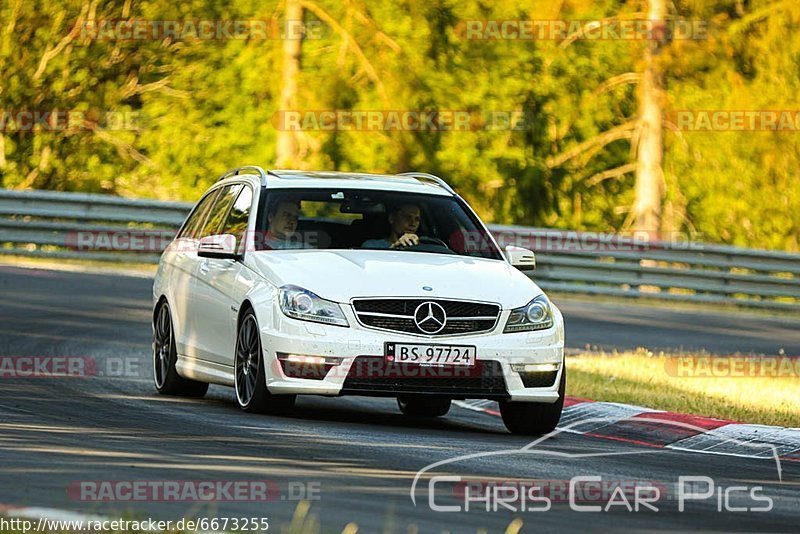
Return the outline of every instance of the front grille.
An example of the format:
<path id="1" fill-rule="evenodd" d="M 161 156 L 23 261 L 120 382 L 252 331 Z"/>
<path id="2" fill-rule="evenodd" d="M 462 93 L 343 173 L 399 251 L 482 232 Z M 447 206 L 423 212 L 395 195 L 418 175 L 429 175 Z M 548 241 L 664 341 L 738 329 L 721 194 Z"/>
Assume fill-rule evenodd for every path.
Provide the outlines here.
<path id="1" fill-rule="evenodd" d="M 406 333 L 440 336 L 485 332 L 494 329 L 500 312 L 500 306 L 496 304 L 480 303 L 450 300 L 420 299 L 355 299 L 353 305 L 356 315 L 360 323 L 367 327 Z M 447 318 L 444 328 L 435 334 L 429 334 L 420 329 L 416 324 L 414 318 L 415 311 L 422 303 L 433 302 L 442 306 L 446 314 Z"/>
<path id="2" fill-rule="evenodd" d="M 541 371 L 537 372 L 523 372 L 519 374 L 525 388 L 546 387 L 551 387 L 554 385 L 558 372 L 559 371 Z"/>
<path id="3" fill-rule="evenodd" d="M 427 367 L 416 364 L 389 362 L 382 356 L 359 356 L 355 360 L 346 377 L 341 394 L 350 395 L 396 396 L 398 394 L 423 394 L 447 396 L 454 398 L 478 398 L 507 399 L 508 395 L 500 363 L 492 360 L 478 361 L 474 367 L 447 366 L 443 367 Z"/>

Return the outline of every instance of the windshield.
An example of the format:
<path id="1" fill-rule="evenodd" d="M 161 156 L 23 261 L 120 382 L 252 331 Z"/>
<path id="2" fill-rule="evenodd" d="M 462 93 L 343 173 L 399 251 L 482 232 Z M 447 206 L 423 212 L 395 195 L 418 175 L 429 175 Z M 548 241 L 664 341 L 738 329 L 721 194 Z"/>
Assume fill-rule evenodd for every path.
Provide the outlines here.
<path id="1" fill-rule="evenodd" d="M 258 216 L 256 248 L 260 250 L 301 249 L 364 249 L 437 253 L 496 259 L 502 259 L 502 255 L 474 216 L 465 207 L 459 199 L 453 197 L 385 191 L 344 189 L 268 190 Z"/>

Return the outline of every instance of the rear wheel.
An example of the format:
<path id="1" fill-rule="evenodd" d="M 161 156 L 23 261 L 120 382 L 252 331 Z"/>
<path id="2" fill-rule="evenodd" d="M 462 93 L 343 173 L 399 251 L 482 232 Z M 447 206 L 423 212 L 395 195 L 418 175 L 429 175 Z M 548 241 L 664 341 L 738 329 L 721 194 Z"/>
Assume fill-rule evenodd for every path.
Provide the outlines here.
<path id="1" fill-rule="evenodd" d="M 397 399 L 399 408 L 404 415 L 423 417 L 439 417 L 447 414 L 451 406 L 451 400 L 446 398 L 429 398 L 409 396 L 402 396 Z"/>
<path id="2" fill-rule="evenodd" d="M 558 390 L 559 399 L 552 404 L 517 402 L 505 401 L 500 403 L 500 409 L 503 421 L 507 429 L 513 434 L 526 435 L 542 435 L 554 431 L 560 419 L 564 403 L 566 376 L 565 367 L 562 371 Z"/>
<path id="3" fill-rule="evenodd" d="M 159 305 L 154 324 L 153 358 L 154 368 L 154 380 L 157 391 L 162 394 L 195 397 L 204 397 L 209 387 L 208 383 L 183 378 L 176 372 L 177 353 L 169 305 L 164 302 Z"/>
<path id="4" fill-rule="evenodd" d="M 247 310 L 240 323 L 237 336 L 235 362 L 235 387 L 238 403 L 243 410 L 248 412 L 281 414 L 288 413 L 293 408 L 296 397 L 292 395 L 273 395 L 268 391 L 266 383 L 266 372 L 260 338 L 260 332 L 256 318 L 252 310 Z"/>

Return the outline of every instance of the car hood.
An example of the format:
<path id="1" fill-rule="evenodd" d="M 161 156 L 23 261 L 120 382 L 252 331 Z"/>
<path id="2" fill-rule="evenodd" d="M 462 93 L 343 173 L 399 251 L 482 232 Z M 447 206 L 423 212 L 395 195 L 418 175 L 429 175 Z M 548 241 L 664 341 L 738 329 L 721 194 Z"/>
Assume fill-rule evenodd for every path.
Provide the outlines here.
<path id="1" fill-rule="evenodd" d="M 290 284 L 302 287 L 326 299 L 344 303 L 358 297 L 406 297 L 467 299 L 500 303 L 504 309 L 522 306 L 541 293 L 541 289 L 526 276 L 506 262 L 501 261 L 442 254 L 377 250 L 333 250 L 329 251 L 309 250 L 257 251 L 248 255 L 247 262 L 264 277 L 276 286 Z M 433 288 L 426 291 L 423 287 Z"/>

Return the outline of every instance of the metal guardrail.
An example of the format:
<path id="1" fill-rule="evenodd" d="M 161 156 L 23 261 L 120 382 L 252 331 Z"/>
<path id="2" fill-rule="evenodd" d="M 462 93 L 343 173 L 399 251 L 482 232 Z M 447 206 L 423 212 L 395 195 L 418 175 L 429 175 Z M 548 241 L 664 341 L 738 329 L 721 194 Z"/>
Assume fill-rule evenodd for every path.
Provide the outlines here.
<path id="1" fill-rule="evenodd" d="M 553 291 L 700 302 L 724 303 L 776 309 L 800 310 L 800 254 L 694 243 L 647 242 L 617 235 L 510 226 L 493 225 L 489 227 L 501 245 L 513 244 L 534 250 L 537 255 L 537 269 L 530 275 L 542 288 Z M 16 191 L 0 189 L 0 254 L 140 263 L 156 263 L 162 247 L 166 245 L 191 209 L 192 204 L 146 200 L 133 200 L 105 195 L 66 193 L 43 191 Z M 108 236 L 117 233 L 141 238 L 139 245 L 146 241 L 150 246 L 130 246 L 134 250 L 120 251 L 125 245 L 81 250 L 76 237 L 87 232 Z"/>
<path id="2" fill-rule="evenodd" d="M 0 254 L 139 263 L 157 263 L 160 251 L 138 251 L 78 250 L 77 232 L 94 232 L 98 234 L 127 233 L 140 230 L 170 238 L 182 223 L 193 204 L 147 200 L 133 200 L 107 195 L 42 191 L 17 191 L 0 189 Z"/>

